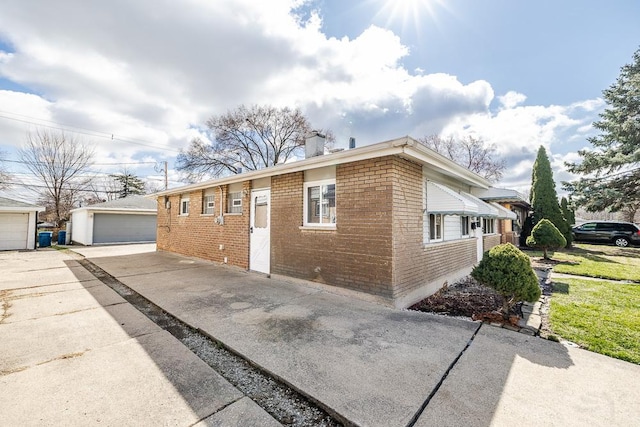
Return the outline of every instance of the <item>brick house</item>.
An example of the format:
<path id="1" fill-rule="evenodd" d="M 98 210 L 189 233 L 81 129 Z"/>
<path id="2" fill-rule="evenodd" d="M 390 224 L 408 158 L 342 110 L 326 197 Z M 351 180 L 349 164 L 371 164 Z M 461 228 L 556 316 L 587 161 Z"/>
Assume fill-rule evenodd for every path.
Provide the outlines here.
<path id="1" fill-rule="evenodd" d="M 358 292 L 361 296 L 398 307 L 405 307 L 433 293 L 446 282 L 451 282 L 467 275 L 485 251 L 501 242 L 494 222 L 508 214 L 474 196 L 472 192 L 489 189 L 489 182 L 408 137 L 313 157 L 264 169 L 194 184 L 158 193 L 157 248 L 268 274 L 300 279 Z M 316 141 L 308 141 L 309 146 L 322 146 L 322 136 L 315 135 Z"/>
<path id="2" fill-rule="evenodd" d="M 497 207 L 513 213 L 507 218 L 501 218 L 498 222 L 498 228 L 497 232 L 501 234 L 501 243 L 511 243 L 519 247 L 519 238 L 525 221 L 531 210 L 531 206 L 526 198 L 520 193 L 512 189 L 491 187 L 486 189 L 475 189 L 473 193 L 484 201 L 496 206 Z"/>

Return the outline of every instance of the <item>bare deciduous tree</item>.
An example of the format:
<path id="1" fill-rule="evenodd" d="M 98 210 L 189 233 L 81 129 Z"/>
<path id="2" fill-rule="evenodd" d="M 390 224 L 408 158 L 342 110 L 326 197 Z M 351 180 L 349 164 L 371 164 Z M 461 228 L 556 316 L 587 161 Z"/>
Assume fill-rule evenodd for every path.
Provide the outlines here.
<path id="1" fill-rule="evenodd" d="M 187 150 L 180 153 L 177 159 L 177 170 L 187 173 L 189 180 L 200 179 L 203 175 L 218 176 L 238 173 L 239 170 L 256 170 L 285 162 L 300 152 L 305 142 L 305 135 L 311 131 L 311 125 L 299 109 L 279 108 L 271 106 L 255 106 L 247 107 L 243 105 L 222 115 L 212 117 L 205 123 L 213 134 L 213 143 L 197 139 L 192 140 Z M 328 139 L 333 138 L 328 134 Z"/>
<path id="2" fill-rule="evenodd" d="M 455 139 L 452 137 L 444 138 L 437 135 L 431 135 L 419 139 L 419 142 L 466 168 L 494 182 L 500 179 L 506 167 L 505 159 L 497 159 L 497 152 L 495 144 L 485 144 L 483 140 L 472 136 L 468 136 L 461 139 Z"/>
<path id="3" fill-rule="evenodd" d="M 3 189 L 10 187 L 11 183 L 11 176 L 10 174 L 4 166 L 4 159 L 6 154 L 2 151 L 0 151 L 0 190 Z"/>
<path id="4" fill-rule="evenodd" d="M 87 186 L 91 179 L 81 176 L 89 170 L 93 157 L 93 151 L 76 138 L 68 136 L 63 132 L 56 132 L 41 130 L 36 130 L 27 134 L 25 145 L 19 151 L 20 159 L 42 184 L 44 188 L 43 192 L 44 199 L 52 210 L 52 219 L 57 227 L 61 222 L 68 217 L 68 212 L 73 203 L 74 197 Z"/>

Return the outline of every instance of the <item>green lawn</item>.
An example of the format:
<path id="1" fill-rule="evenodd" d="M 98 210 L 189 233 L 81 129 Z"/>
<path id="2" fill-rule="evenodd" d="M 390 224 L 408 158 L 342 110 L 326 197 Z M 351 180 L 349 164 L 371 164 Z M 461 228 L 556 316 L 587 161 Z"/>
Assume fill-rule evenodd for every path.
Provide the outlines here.
<path id="1" fill-rule="evenodd" d="M 565 339 L 576 343 L 589 350 L 634 363 L 640 364 L 640 247 L 619 248 L 614 246 L 578 244 L 572 248 L 549 253 L 553 261 L 557 262 L 553 267 L 554 272 L 592 278 L 562 278 L 554 281 L 549 318 L 553 333 Z M 542 251 L 526 251 L 530 257 L 542 257 Z M 594 278 L 639 282 L 637 283 L 611 282 Z"/>
<path id="2" fill-rule="evenodd" d="M 613 246 L 578 244 L 572 249 L 550 252 L 549 256 L 554 260 L 562 262 L 554 266 L 553 272 L 600 278 L 619 280 L 640 281 L 640 248 L 620 248 Z M 526 251 L 531 256 L 542 256 L 542 252 L 534 251 Z"/>
<path id="3" fill-rule="evenodd" d="M 626 284 L 589 279 L 564 279 L 554 282 L 554 291 L 551 299 L 550 318 L 551 328 L 556 334 L 589 350 L 634 363 L 640 364 L 640 284 Z"/>

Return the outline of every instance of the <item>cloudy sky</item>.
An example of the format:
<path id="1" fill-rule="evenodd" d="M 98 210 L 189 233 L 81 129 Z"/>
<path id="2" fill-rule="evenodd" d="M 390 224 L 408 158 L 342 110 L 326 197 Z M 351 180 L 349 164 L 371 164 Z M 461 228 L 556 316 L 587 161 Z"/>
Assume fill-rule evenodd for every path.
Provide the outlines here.
<path id="1" fill-rule="evenodd" d="M 533 2 L 498 0 L 263 0 L 135 0 L 58 0 L 3 0 L 0 4 L 0 150 L 6 153 L 7 167 L 20 179 L 28 179 L 15 151 L 24 142 L 26 133 L 38 128 L 62 129 L 94 146 L 96 154 L 95 174 L 116 172 L 124 166 L 140 176 L 155 179 L 154 163 L 168 162 L 172 185 L 177 185 L 178 175 L 173 169 L 176 154 L 201 132 L 207 118 L 245 104 L 266 104 L 301 108 L 315 127 L 332 129 L 337 138 L 336 147 L 345 147 L 351 135 L 361 146 L 405 135 L 473 135 L 496 145 L 509 168 L 499 186 L 526 190 L 530 184 L 531 167 L 538 147 L 543 144 L 551 155 L 557 181 L 571 178 L 563 169 L 564 160 L 577 160 L 576 150 L 589 146 L 585 138 L 595 132 L 590 126 L 604 106 L 601 95 L 640 46 L 640 1 L 542 0 Z"/>

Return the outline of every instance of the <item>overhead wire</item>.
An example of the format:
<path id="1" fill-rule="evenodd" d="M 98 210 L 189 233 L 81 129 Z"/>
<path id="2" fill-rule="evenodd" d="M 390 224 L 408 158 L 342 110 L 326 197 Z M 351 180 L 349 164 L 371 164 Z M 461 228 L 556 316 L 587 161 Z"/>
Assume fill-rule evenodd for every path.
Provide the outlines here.
<path id="1" fill-rule="evenodd" d="M 150 142 L 127 137 L 126 139 L 113 134 L 72 126 L 62 124 L 44 119 L 37 118 L 4 111 L 0 111 L 0 118 L 43 127 L 80 134 L 101 138 L 144 146 L 156 149 L 157 150 L 180 153 L 180 150 L 154 145 Z M 54 124 L 54 125 L 45 124 L 28 120 L 8 116 L 5 114 L 10 114 L 44 122 L 48 122 Z"/>

